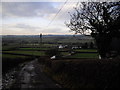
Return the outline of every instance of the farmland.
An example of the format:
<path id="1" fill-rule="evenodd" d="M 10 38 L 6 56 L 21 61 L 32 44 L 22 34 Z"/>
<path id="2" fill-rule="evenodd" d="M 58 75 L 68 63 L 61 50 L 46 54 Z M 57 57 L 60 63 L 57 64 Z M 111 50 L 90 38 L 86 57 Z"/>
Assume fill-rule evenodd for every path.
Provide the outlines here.
<path id="1" fill-rule="evenodd" d="M 14 60 L 15 62 L 16 63 L 15 59 L 16 61 L 17 59 L 17 61 L 21 59 L 21 62 L 23 59 L 23 61 L 28 59 L 32 60 L 30 58 L 40 57 L 44 57 L 48 56 L 46 54 L 46 52 L 49 50 L 53 48 L 58 48 L 58 50 L 60 53 L 60 57 L 63 58 L 73 58 L 77 59 L 82 58 L 98 58 L 98 55 L 96 49 L 71 49 L 73 45 L 74 46 L 80 46 L 85 43 L 81 40 L 83 39 L 79 40 L 81 43 L 78 43 L 78 40 L 79 38 L 77 35 L 78 39 L 72 38 L 74 37 L 67 35 L 69 36 L 55 36 L 50 35 L 46 36 L 43 36 L 43 41 L 41 45 L 39 42 L 39 36 L 2 36 L 2 57 L 3 63 L 6 63 L 6 61 L 10 63 L 14 63 Z M 86 41 L 89 43 L 94 40 L 88 38 Z M 59 48 L 60 45 L 67 46 L 69 46 L 64 48 Z M 96 52 L 94 53 L 79 53 L 81 52 Z M 73 54 L 71 54 L 71 52 L 76 52 Z M 83 36 L 80 37 L 83 38 Z"/>
<path id="2" fill-rule="evenodd" d="M 98 54 L 97 53 L 93 54 L 95 53 L 79 53 L 69 56 L 69 58 L 79 58 L 77 59 L 82 58 L 98 58 Z"/>
<path id="3" fill-rule="evenodd" d="M 38 56 L 46 56 L 45 53 L 46 51 L 50 49 L 51 48 L 17 48 L 19 49 L 11 50 L 6 50 L 1 53 L 6 54 L 19 55 L 25 55 Z M 79 50 L 80 51 L 76 53 L 76 54 L 68 56 L 70 58 L 98 58 L 98 56 L 97 52 L 95 53 L 94 51 L 96 50 L 92 50 L 86 49 L 88 50 Z M 69 51 L 65 51 L 60 49 L 58 50 L 60 51 L 62 55 L 66 55 L 66 56 L 70 54 L 70 52 Z M 79 53 L 81 52 L 86 52 L 84 53 Z M 77 50 L 73 50 L 76 51 L 77 51 Z M 94 53 L 89 53 L 92 52 Z"/>
<path id="4" fill-rule="evenodd" d="M 45 55 L 44 52 L 32 51 L 5 51 L 2 53 L 7 53 L 15 55 L 13 54 L 16 54 L 27 55 L 40 56 L 44 56 Z"/>
<path id="5" fill-rule="evenodd" d="M 80 46 L 85 43 L 81 40 L 83 39 L 79 40 L 81 43 L 78 43 L 78 40 L 79 38 L 77 35 L 78 39 L 72 38 L 74 37 L 67 35 L 69 36 L 55 36 L 49 35 L 47 36 L 43 36 L 43 40 L 42 44 L 39 44 L 39 36 L 3 36 L 3 44 L 2 51 L 3 49 L 3 54 L 22 55 L 40 56 L 46 56 L 45 53 L 46 51 L 51 49 L 52 48 L 58 48 L 60 44 L 61 45 L 65 45 L 69 47 L 69 48 L 58 49 L 61 53 L 62 56 L 66 56 L 70 57 L 70 58 L 74 57 L 72 58 L 82 58 L 87 57 L 88 54 L 89 58 L 98 58 L 97 55 L 96 56 L 97 52 L 96 49 L 75 49 L 73 50 L 71 49 L 72 45 L 75 46 Z M 74 55 L 68 56 L 69 55 L 71 50 L 75 52 L 95 52 L 96 54 L 91 54 L 94 56 L 89 55 L 89 53 L 83 54 L 77 54 L 77 53 Z M 89 39 L 86 39 L 88 43 L 94 40 L 87 38 Z M 67 40 L 67 42 L 63 42 L 66 40 Z M 83 38 L 83 36 L 80 37 Z M 18 38 L 19 40 L 19 41 L 17 40 Z M 56 41 L 57 39 L 57 43 Z"/>
<path id="6" fill-rule="evenodd" d="M 119 72 L 118 74 L 120 64 L 119 60 L 99 60 L 98 57 L 99 55 L 95 43 L 93 48 L 90 47 L 90 43 L 93 42 L 93 39 L 87 39 L 83 40 L 78 38 L 76 41 L 72 36 L 56 36 L 43 37 L 43 42 L 39 44 L 39 40 L 38 36 L 3 36 L 2 50 L 2 54 L 3 74 L 4 75 L 10 71 L 12 71 L 13 68 L 17 68 L 19 66 L 23 63 L 30 62 L 32 59 L 33 61 L 37 58 L 40 65 L 42 65 L 44 73 L 62 86 L 62 87 L 67 88 L 102 88 L 109 87 L 111 88 L 116 87 L 120 87 L 118 86 L 119 80 Z M 47 54 L 47 52 L 55 53 L 57 50 L 58 56 L 58 58 L 56 54 L 56 58 L 51 60 L 49 55 L 50 53 Z M 89 44 L 86 48 L 85 43 Z M 51 50 L 56 50 L 55 52 Z"/>
<path id="7" fill-rule="evenodd" d="M 26 58 L 26 56 L 16 55 L 7 54 L 3 54 L 2 57 L 3 58 L 15 59 L 18 58 Z"/>
<path id="8" fill-rule="evenodd" d="M 78 49 L 74 51 L 81 52 L 97 52 L 97 50 L 95 49 Z"/>
<path id="9" fill-rule="evenodd" d="M 36 51 L 44 50 L 48 50 L 50 48 L 19 48 L 19 50 L 27 51 L 25 50 L 31 51 L 35 50 Z"/>

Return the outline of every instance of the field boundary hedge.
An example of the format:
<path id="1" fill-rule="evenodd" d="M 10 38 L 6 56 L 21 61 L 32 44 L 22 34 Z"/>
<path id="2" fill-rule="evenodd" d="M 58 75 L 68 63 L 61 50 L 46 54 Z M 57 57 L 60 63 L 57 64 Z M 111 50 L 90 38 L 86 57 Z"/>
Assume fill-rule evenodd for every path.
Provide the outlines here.
<path id="1" fill-rule="evenodd" d="M 51 60 L 47 58 L 40 58 L 39 61 L 42 61 L 43 59 L 43 63 L 47 66 L 46 67 L 44 71 L 48 74 L 55 80 L 63 86 L 63 87 L 68 88 L 100 88 L 104 89 L 109 88 L 120 88 L 119 84 L 120 82 L 120 72 L 119 74 L 120 68 L 120 60 L 118 59 L 109 60 L 105 59 L 100 60 L 98 59 L 78 59 L 74 60 L 74 59 L 55 60 Z"/>

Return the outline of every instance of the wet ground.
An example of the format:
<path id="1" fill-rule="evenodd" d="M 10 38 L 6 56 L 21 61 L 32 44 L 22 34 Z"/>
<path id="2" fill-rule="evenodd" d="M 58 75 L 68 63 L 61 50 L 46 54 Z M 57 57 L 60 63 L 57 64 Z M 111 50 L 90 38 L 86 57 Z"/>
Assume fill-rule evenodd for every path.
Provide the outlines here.
<path id="1" fill-rule="evenodd" d="M 12 82 L 14 81 L 15 82 L 11 84 L 13 84 L 12 87 L 15 88 L 23 89 L 24 88 L 42 88 L 40 89 L 44 88 L 42 89 L 47 88 L 61 88 L 61 86 L 56 83 L 42 71 L 43 66 L 39 64 L 37 59 L 35 60 L 34 60 L 25 64 L 19 72 L 18 76 L 17 77 L 15 81 L 15 78 Z M 10 81 L 9 82 L 10 84 Z"/>

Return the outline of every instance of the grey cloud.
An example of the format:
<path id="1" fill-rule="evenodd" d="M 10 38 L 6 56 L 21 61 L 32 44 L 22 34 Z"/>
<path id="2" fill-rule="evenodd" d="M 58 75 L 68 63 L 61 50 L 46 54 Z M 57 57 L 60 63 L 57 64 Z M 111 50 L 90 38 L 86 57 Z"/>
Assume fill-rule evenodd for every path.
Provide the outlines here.
<path id="1" fill-rule="evenodd" d="M 75 11 L 74 8 L 76 6 L 77 2 L 68 2 L 62 9 L 55 19 L 56 20 L 61 21 L 65 21 L 70 19 L 70 14 L 68 13 L 69 11 L 72 15 Z"/>
<path id="2" fill-rule="evenodd" d="M 55 27 L 49 28 L 41 30 L 41 32 L 48 33 L 64 33 L 66 31 L 63 29 L 66 29 L 58 26 Z"/>
<path id="3" fill-rule="evenodd" d="M 65 29 L 64 31 L 65 28 L 59 27 L 54 27 L 45 29 L 38 27 L 28 25 L 24 24 L 19 24 L 15 25 L 15 28 L 20 28 L 21 30 L 22 31 L 26 31 L 24 32 L 28 31 L 34 33 L 32 32 L 37 33 L 41 32 L 44 33 L 66 33 Z"/>
<path id="4" fill-rule="evenodd" d="M 22 2 L 24 3 L 20 2 L 3 2 L 2 5 L 2 11 L 3 17 L 15 16 L 13 17 L 17 16 L 15 17 L 30 17 L 39 16 L 43 17 L 45 14 L 49 14 L 56 13 L 57 9 L 53 7 L 52 3 L 48 2 Z"/>
<path id="5" fill-rule="evenodd" d="M 19 28 L 23 29 L 32 30 L 40 29 L 40 27 L 36 27 L 24 24 L 18 24 L 14 26 L 16 27 L 14 28 Z"/>

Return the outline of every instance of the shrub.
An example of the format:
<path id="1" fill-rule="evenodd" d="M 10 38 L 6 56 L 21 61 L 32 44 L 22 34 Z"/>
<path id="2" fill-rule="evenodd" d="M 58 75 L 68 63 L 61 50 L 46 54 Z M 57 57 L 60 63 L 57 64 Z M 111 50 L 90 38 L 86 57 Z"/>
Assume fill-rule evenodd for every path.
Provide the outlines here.
<path id="1" fill-rule="evenodd" d="M 120 68 L 120 61 L 118 60 L 104 60 L 90 59 L 84 60 L 86 59 L 80 59 L 78 60 L 53 60 L 52 62 L 52 66 L 51 71 L 53 72 L 51 76 L 59 83 L 64 87 L 69 88 L 104 88 L 102 89 L 109 88 L 120 88 L 119 84 L 120 82 L 120 72 L 119 74 Z"/>
<path id="2" fill-rule="evenodd" d="M 45 53 L 46 55 L 50 57 L 54 56 L 59 57 L 61 56 L 61 53 L 57 50 L 59 49 L 54 48 L 54 49 L 47 50 Z"/>

